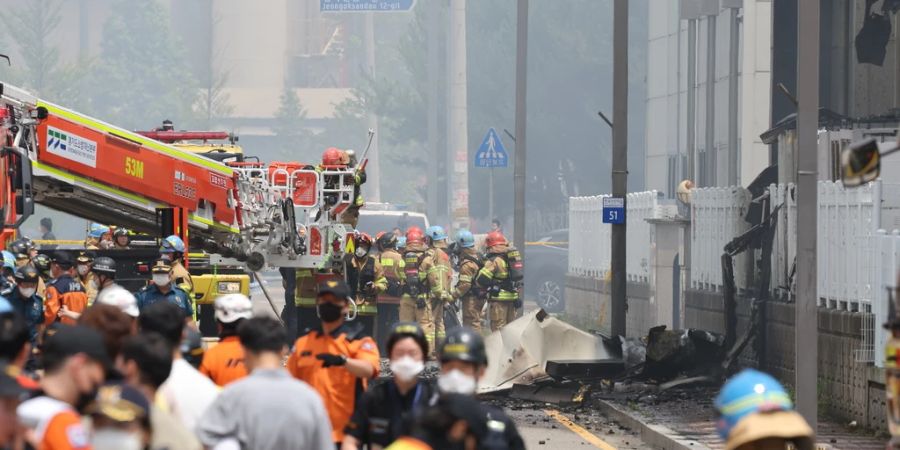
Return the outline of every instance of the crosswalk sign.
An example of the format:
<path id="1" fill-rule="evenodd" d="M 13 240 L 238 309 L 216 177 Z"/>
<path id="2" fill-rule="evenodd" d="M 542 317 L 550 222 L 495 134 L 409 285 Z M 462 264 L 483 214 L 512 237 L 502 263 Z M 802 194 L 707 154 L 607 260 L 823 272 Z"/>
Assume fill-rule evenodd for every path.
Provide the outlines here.
<path id="1" fill-rule="evenodd" d="M 508 167 L 508 155 L 504 147 L 500 138 L 494 128 L 490 128 L 481 145 L 475 154 L 475 167 L 490 168 L 499 167 L 503 168 Z"/>

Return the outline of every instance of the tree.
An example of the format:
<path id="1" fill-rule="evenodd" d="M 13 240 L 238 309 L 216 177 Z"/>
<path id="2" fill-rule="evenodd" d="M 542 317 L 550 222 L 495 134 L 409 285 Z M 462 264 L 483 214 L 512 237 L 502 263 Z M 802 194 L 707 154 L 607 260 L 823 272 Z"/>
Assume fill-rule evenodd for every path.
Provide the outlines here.
<path id="1" fill-rule="evenodd" d="M 228 78 L 228 74 L 224 72 L 215 72 L 211 71 L 205 87 L 201 89 L 194 108 L 202 125 L 201 128 L 206 129 L 211 129 L 214 124 L 214 120 L 224 117 L 230 116 L 234 111 L 234 106 L 230 104 L 230 98 L 228 94 L 225 90 Z"/>
<path id="2" fill-rule="evenodd" d="M 197 83 L 185 61 L 185 54 L 170 29 L 165 8 L 157 0 L 115 0 L 110 9 L 110 15 L 103 27 L 100 60 L 93 74 L 91 110 L 98 116 L 107 118 L 119 125 L 130 129 L 147 128 L 167 118 L 175 122 L 176 127 L 186 127 L 195 117 L 194 107 L 198 94 Z"/>
<path id="3" fill-rule="evenodd" d="M 89 68 L 87 60 L 68 64 L 61 63 L 59 49 L 51 44 L 52 36 L 61 21 L 61 1 L 53 0 L 35 0 L 26 2 L 21 6 L 5 10 L 0 17 L 8 35 L 14 41 L 21 59 L 13 62 L 10 77 L 12 81 L 46 99 L 74 107 L 80 104 L 82 99 L 81 88 Z"/>
<path id="4" fill-rule="evenodd" d="M 296 92 L 291 88 L 285 88 L 280 96 L 279 107 L 274 116 L 275 122 L 273 129 L 275 133 L 280 156 L 295 160 L 297 153 L 308 146 L 310 134 L 305 127 L 306 113 Z"/>

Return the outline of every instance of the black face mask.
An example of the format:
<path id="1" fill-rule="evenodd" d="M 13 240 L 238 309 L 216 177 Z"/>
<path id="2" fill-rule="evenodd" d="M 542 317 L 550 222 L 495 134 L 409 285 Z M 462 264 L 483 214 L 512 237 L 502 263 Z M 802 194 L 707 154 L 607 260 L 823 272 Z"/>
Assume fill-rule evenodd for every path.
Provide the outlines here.
<path id="1" fill-rule="evenodd" d="M 330 302 L 319 304 L 317 306 L 317 312 L 319 317 L 322 321 L 327 323 L 334 322 L 340 319 L 343 316 L 342 307 Z"/>

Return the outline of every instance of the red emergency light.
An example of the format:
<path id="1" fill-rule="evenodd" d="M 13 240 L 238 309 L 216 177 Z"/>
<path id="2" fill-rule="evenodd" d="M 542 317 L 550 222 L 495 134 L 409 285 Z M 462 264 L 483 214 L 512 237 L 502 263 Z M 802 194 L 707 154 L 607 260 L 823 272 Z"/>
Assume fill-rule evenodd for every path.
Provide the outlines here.
<path id="1" fill-rule="evenodd" d="M 232 136 L 228 132 L 222 131 L 137 131 L 136 133 L 146 137 L 152 139 L 162 142 L 169 143 L 191 140 L 200 140 L 204 141 L 211 140 L 223 140 L 228 139 Z"/>

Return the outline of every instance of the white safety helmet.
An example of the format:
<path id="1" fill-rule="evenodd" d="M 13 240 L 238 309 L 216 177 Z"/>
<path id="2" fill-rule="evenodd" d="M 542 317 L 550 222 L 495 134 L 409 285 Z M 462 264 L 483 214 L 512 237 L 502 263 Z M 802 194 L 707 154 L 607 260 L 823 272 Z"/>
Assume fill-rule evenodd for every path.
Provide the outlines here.
<path id="1" fill-rule="evenodd" d="M 240 319 L 247 319 L 251 318 L 253 314 L 251 301 L 248 297 L 242 294 L 229 294 L 218 297 L 215 301 L 214 305 L 215 311 L 215 318 L 222 323 L 232 323 Z"/>
<path id="2" fill-rule="evenodd" d="M 117 286 L 112 286 L 102 290 L 95 301 L 100 304 L 104 304 L 117 307 L 123 312 L 128 315 L 135 318 L 139 316 L 139 311 L 136 299 L 134 295 L 123 287 Z"/>

